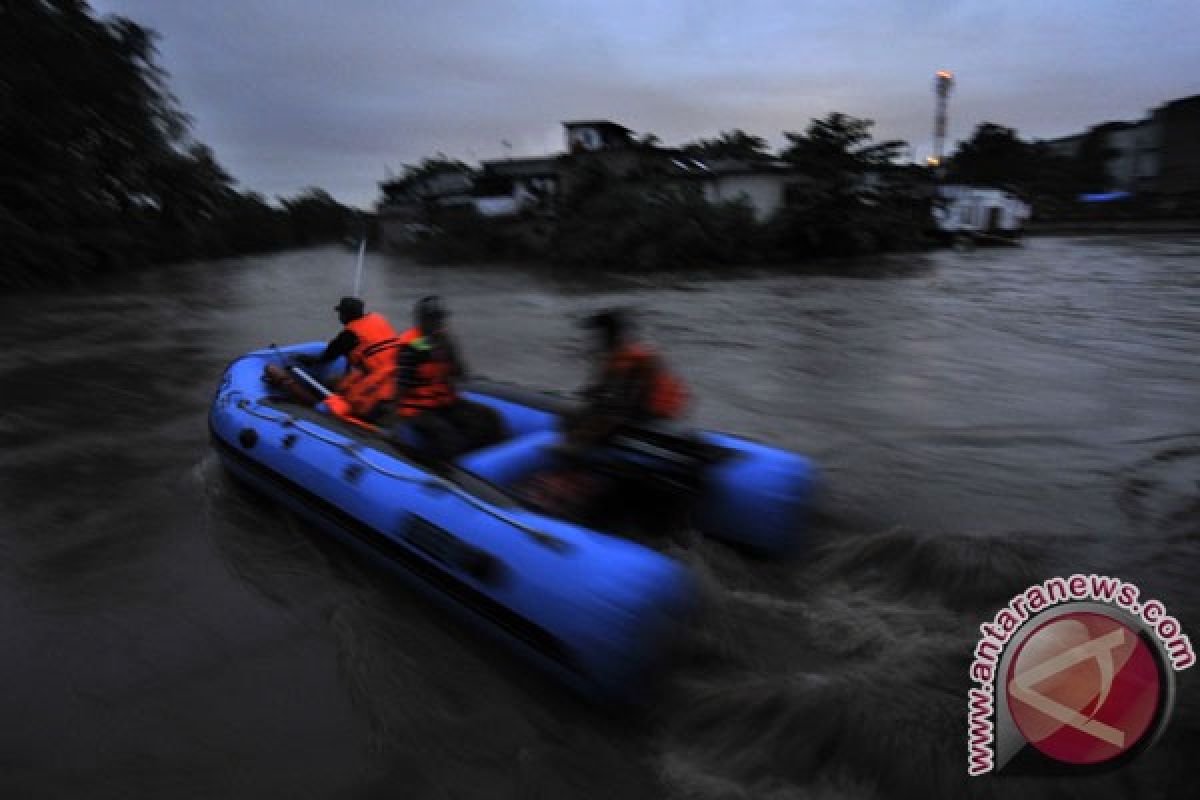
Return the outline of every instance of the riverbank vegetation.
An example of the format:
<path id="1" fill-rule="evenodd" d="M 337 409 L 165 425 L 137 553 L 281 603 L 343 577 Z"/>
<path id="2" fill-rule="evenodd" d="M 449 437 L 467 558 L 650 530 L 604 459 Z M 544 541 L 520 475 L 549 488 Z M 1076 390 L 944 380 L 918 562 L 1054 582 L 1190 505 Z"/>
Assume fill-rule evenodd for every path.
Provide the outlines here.
<path id="1" fill-rule="evenodd" d="M 355 228 L 355 213 L 315 187 L 272 205 L 260 194 L 239 188 L 208 148 L 189 134 L 189 120 L 167 88 L 166 73 L 156 64 L 155 33 L 116 15 L 98 19 L 83 0 L 45 0 L 4 5 L 0 27 L 0 212 L 0 288 L 73 283 L 108 272 L 173 261 L 249 253 L 343 238 Z"/>
<path id="2" fill-rule="evenodd" d="M 769 152 L 766 140 L 737 129 L 685 144 L 678 151 L 686 157 L 710 160 L 729 159 L 787 172 L 786 202 L 770 215 L 760 216 L 746 198 L 714 199 L 706 193 L 703 181 L 657 166 L 617 175 L 598 161 L 584 161 L 570 171 L 568 185 L 549 216 L 535 208 L 514 219 L 497 221 L 460 209 L 429 217 L 429 232 L 413 245 L 418 256 L 431 262 L 513 259 L 545 261 L 562 267 L 609 268 L 644 270 L 802 261 L 806 259 L 918 248 L 925 245 L 931 222 L 932 189 L 927 170 L 895 163 L 907 145 L 898 141 L 874 142 L 870 121 L 835 112 L 812 122 L 803 133 L 785 132 L 788 144 L 777 155 Z M 465 164 L 447 159 L 428 159 L 411 169 L 414 177 L 425 177 L 443 171 L 471 171 Z M 657 140 L 651 134 L 640 141 L 642 147 L 656 148 Z"/>
<path id="3" fill-rule="evenodd" d="M 982 122 L 938 170 L 897 161 L 908 148 L 902 141 L 874 142 L 871 121 L 834 112 L 813 121 L 803 133 L 785 132 L 786 146 L 773 153 L 764 138 L 736 129 L 670 149 L 661 147 L 653 133 L 630 139 L 628 147 L 651 154 L 642 167 L 617 174 L 606 169 L 603 159 L 572 156 L 557 157 L 562 193 L 510 217 L 497 219 L 471 213 L 471 204 L 459 202 L 449 213 L 429 200 L 414 249 L 419 257 L 434 263 L 504 259 L 536 260 L 562 266 L 643 270 L 767 263 L 801 263 L 812 259 L 921 248 L 945 238 L 934 235 L 932 213 L 942 183 L 1005 189 L 1033 207 L 1032 230 L 1136 230 L 1138 225 L 1193 229 L 1200 214 L 1197 196 L 1111 192 L 1113 152 L 1105 144 L 1106 125 L 1092 130 L 1068 151 L 1043 141 L 1024 141 L 1012 127 Z M 736 170 L 786 185 L 784 199 L 765 214 L 732 191 L 714 191 L 721 178 L 707 167 L 732 164 Z M 410 168 L 400 181 L 417 181 L 449 172 L 494 189 L 497 176 L 441 155 Z M 688 160 L 699 170 L 688 175 Z"/>
<path id="4" fill-rule="evenodd" d="M 409 223 L 415 252 L 429 262 L 525 260 L 577 268 L 646 270 L 765 263 L 795 263 L 811 259 L 921 248 L 927 244 L 938 180 L 1013 189 L 1035 207 L 1035 223 L 1196 217 L 1196 200 L 1131 199 L 1102 206 L 1079 204 L 1077 194 L 1106 189 L 1108 152 L 1098 131 L 1084 140 L 1073 157 L 1057 156 L 1046 143 L 1025 141 L 1003 125 L 983 122 L 947 161 L 944 175 L 899 160 L 908 147 L 901 141 L 874 141 L 871 121 L 833 112 L 797 132 L 785 132 L 785 145 L 774 153 L 764 138 L 735 128 L 667 150 L 652 133 L 629 139 L 633 149 L 658 156 L 643 160 L 647 167 L 615 173 L 601 161 L 581 160 L 567 172 L 560 194 L 501 222 L 480 215 L 469 202 L 448 213 L 433 207 Z M 169 91 L 166 74 L 156 61 L 155 33 L 121 16 L 96 17 L 85 0 L 44 0 L 3 5 L 0 23 L 0 289 L 77 283 L 98 275 L 179 260 L 214 258 L 347 239 L 374 223 L 317 187 L 274 201 L 238 185 L 206 145 L 192 137 L 189 119 Z M 711 191 L 704 164 L 739 161 L 750 172 L 787 174 L 784 201 L 768 211 Z M 441 155 L 407 168 L 402 180 L 418 180 L 454 173 L 478 178 L 480 170 Z"/>

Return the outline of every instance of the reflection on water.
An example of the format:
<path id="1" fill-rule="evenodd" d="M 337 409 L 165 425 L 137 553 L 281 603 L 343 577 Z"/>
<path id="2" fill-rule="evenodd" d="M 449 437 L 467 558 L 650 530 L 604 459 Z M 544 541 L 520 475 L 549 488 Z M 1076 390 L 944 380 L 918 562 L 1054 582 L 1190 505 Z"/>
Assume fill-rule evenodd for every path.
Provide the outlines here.
<path id="1" fill-rule="evenodd" d="M 433 291 L 446 296 L 469 361 L 477 372 L 535 386 L 569 390 L 584 379 L 576 319 L 599 306 L 630 305 L 695 390 L 700 424 L 747 433 L 813 455 L 827 479 L 809 553 L 793 564 L 751 562 L 715 543 L 686 539 L 669 546 L 699 577 L 707 602 L 679 669 L 651 709 L 615 719 L 583 707 L 286 513 L 229 483 L 208 450 L 204 411 L 225 361 L 264 344 L 327 338 L 337 327 L 331 306 L 352 282 L 353 254 L 330 249 L 180 267 L 116 281 L 90 294 L 32 295 L 0 300 L 2 342 L 0 628 L 7 637 L 0 706 L 4 796 L 197 796 L 677 796 L 887 796 L 914 792 L 1055 795 L 1067 786 L 965 783 L 965 669 L 977 624 L 1020 588 L 1055 573 L 1094 569 L 1136 581 L 1199 631 L 1200 601 L 1193 574 L 1200 555 L 1200 239 L 1133 237 L 1121 239 L 1035 239 L 1019 249 L 895 258 L 877 279 L 772 273 L 603 279 L 485 268 L 434 269 L 371 256 L 364 290 L 369 306 L 405 323 L 414 298 Z M 1176 716 L 1163 742 L 1121 775 L 1126 793 L 1170 792 L 1194 776 L 1200 690 L 1184 672 Z M 1099 777 L 1069 786 L 1084 795 L 1117 788 Z"/>

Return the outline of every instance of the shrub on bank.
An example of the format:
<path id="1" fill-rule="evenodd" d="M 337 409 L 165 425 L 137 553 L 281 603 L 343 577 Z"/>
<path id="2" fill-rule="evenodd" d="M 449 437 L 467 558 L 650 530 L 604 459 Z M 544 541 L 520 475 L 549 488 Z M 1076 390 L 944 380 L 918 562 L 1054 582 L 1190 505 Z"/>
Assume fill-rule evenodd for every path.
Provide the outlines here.
<path id="1" fill-rule="evenodd" d="M 559 222 L 551 253 L 555 262 L 567 265 L 601 268 L 631 268 L 643 271 L 672 268 L 705 267 L 756 260 L 760 234 L 750 203 L 741 201 L 712 204 L 707 202 L 697 186 L 650 187 L 643 184 L 630 183 L 611 187 L 582 203 Z"/>
<path id="2" fill-rule="evenodd" d="M 538 245 L 535 237 L 529 234 L 525 220 L 499 222 L 485 218 L 472 208 L 462 208 L 441 216 L 428 232 L 410 244 L 411 252 L 422 262 L 434 264 L 453 264 L 485 261 L 534 260 L 544 255 L 544 248 Z"/>
<path id="3" fill-rule="evenodd" d="M 903 187 L 885 187 L 879 190 L 827 184 L 810 184 L 794 191 L 789 204 L 780 209 L 765 226 L 764 237 L 772 260 L 801 261 L 811 258 L 861 255 L 869 253 L 918 249 L 927 245 L 927 235 L 931 224 L 930 199 Z"/>
<path id="4" fill-rule="evenodd" d="M 556 220 L 490 220 L 472 212 L 458 211 L 440 220 L 428 238 L 413 245 L 416 256 L 428 263 L 459 263 L 504 260 L 531 260 L 587 269 L 645 271 L 715 267 L 773 262 L 802 262 L 809 259 L 914 249 L 924 246 L 929 220 L 929 201 L 914 194 L 893 189 L 861 191 L 814 185 L 795 193 L 790 203 L 765 222 L 758 221 L 748 200 L 709 203 L 697 184 L 656 185 L 645 182 L 610 182 L 601 186 L 587 185 L 592 194 L 567 198 Z"/>

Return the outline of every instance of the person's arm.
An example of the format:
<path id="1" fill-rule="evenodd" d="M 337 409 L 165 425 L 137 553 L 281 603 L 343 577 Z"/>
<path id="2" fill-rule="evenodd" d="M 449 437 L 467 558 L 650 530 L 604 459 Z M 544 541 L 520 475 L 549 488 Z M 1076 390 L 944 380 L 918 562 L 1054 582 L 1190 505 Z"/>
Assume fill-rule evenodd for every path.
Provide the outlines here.
<path id="1" fill-rule="evenodd" d="M 318 361 L 323 364 L 330 363 L 340 357 L 345 356 L 352 352 L 359 342 L 357 335 L 348 329 L 344 329 L 327 344 L 323 352 L 318 357 Z"/>
<path id="2" fill-rule="evenodd" d="M 357 335 L 348 329 L 344 329 L 328 343 L 319 356 L 301 356 L 296 359 L 302 364 L 312 366 L 323 365 L 333 362 L 338 358 L 347 355 L 357 346 L 359 341 Z"/>

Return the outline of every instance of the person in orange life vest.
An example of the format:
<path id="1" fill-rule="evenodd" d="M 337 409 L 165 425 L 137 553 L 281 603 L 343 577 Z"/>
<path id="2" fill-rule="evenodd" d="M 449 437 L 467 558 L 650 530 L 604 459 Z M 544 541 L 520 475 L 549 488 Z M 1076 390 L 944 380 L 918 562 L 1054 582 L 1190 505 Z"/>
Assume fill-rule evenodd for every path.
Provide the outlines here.
<path id="1" fill-rule="evenodd" d="M 602 514 L 629 501 L 638 488 L 592 470 L 588 463 L 593 449 L 604 444 L 618 429 L 627 424 L 658 419 L 678 419 L 686 408 L 687 394 L 683 383 L 668 371 L 660 355 L 634 337 L 632 323 L 627 313 L 619 310 L 609 310 L 594 314 L 583 321 L 582 326 L 593 333 L 596 363 L 594 381 L 580 392 L 586 401 L 581 409 L 563 419 L 564 440 L 554 448 L 561 460 L 558 465 L 534 474 L 516 489 L 531 504 L 552 515 L 587 523 L 597 514 Z"/>
<path id="2" fill-rule="evenodd" d="M 386 410 L 396 395 L 396 371 L 402 342 L 400 336 L 386 319 L 378 312 L 366 313 L 361 298 L 343 297 L 334 309 L 345 328 L 327 344 L 322 353 L 316 356 L 300 356 L 297 360 L 304 366 L 324 366 L 344 355 L 350 367 L 337 386 L 335 392 L 317 406 L 321 410 L 330 412 L 337 416 L 351 415 L 364 420 L 374 419 Z"/>
<path id="3" fill-rule="evenodd" d="M 582 325 L 595 334 L 594 347 L 597 359 L 595 380 L 581 392 L 587 403 L 581 411 L 567 426 L 568 440 L 582 443 L 602 440 L 623 424 L 659 419 L 679 419 L 687 406 L 687 391 L 683 383 L 667 369 L 661 357 L 650 347 L 638 341 L 634 334 L 633 323 L 626 312 L 614 309 L 599 312 L 585 319 Z"/>
<path id="4" fill-rule="evenodd" d="M 448 314 L 438 297 L 428 296 L 418 301 L 414 310 L 414 326 L 399 336 L 401 347 L 399 353 L 396 379 L 397 391 L 397 413 L 404 418 L 415 417 L 428 410 L 443 409 L 453 405 L 457 397 L 453 383 L 465 375 L 465 367 L 447 330 L 446 321 Z"/>
<path id="5" fill-rule="evenodd" d="M 396 381 L 397 386 L 396 409 L 401 425 L 394 435 L 401 441 L 408 441 L 405 428 L 413 433 L 423 453 L 435 459 L 448 460 L 471 448 L 493 443 L 503 437 L 503 421 L 493 409 L 461 398 L 455 384 L 466 376 L 466 366 L 447 328 L 448 313 L 437 296 L 428 296 L 418 301 L 414 309 L 415 326 L 402 334 Z"/>

